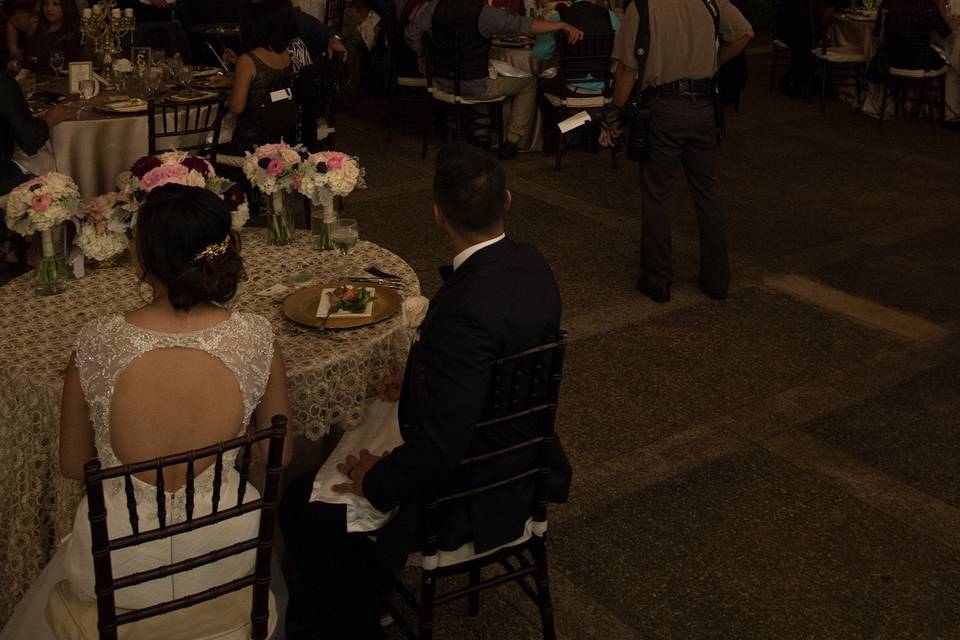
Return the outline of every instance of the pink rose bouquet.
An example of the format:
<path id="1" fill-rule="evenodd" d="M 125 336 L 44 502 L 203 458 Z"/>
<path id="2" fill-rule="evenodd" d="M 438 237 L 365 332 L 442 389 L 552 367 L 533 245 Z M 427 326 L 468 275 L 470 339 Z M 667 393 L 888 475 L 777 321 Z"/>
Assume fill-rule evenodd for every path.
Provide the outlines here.
<path id="1" fill-rule="evenodd" d="M 117 205 L 118 193 L 112 192 L 94 198 L 81 204 L 77 212 L 77 235 L 74 241 L 85 257 L 101 262 L 121 253 L 128 247 L 127 228 L 123 213 Z"/>
<path id="2" fill-rule="evenodd" d="M 80 202 L 80 194 L 77 186 L 70 177 L 56 172 L 51 172 L 41 177 L 34 178 L 16 187 L 10 192 L 6 206 L 5 219 L 7 227 L 17 233 L 25 236 L 40 231 L 48 231 L 55 225 L 65 222 L 73 217 Z"/>
<path id="3" fill-rule="evenodd" d="M 269 195 L 279 192 L 290 192 L 296 190 L 295 182 L 299 182 L 299 173 L 302 156 L 299 148 L 291 146 L 281 142 L 262 145 L 256 148 L 253 153 L 247 152 L 243 165 L 244 173 L 254 187 L 263 193 Z"/>

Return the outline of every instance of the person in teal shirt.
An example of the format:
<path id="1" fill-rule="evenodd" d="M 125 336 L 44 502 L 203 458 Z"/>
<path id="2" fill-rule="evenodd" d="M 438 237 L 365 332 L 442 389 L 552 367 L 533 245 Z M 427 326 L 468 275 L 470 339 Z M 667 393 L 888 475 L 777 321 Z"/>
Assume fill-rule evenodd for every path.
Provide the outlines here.
<path id="1" fill-rule="evenodd" d="M 603 9 L 593 0 L 576 0 L 571 6 L 564 9 L 558 4 L 558 9 L 547 20 L 551 22 L 567 21 L 584 30 L 587 36 L 594 35 L 586 24 L 577 24 L 577 18 L 586 13 L 598 13 Z M 532 51 L 533 59 L 545 61 L 553 58 L 556 50 L 556 38 L 554 33 L 546 33 L 538 36 Z M 582 81 L 575 83 L 569 83 L 568 88 L 578 93 L 597 94 L 603 92 L 603 83 L 598 81 L 593 82 Z M 619 29 L 621 24 L 619 16 L 611 10 L 607 10 L 610 26 L 615 35 Z M 583 4 L 593 4 L 593 8 L 578 6 Z M 565 18 L 561 15 L 561 11 L 571 14 Z"/>

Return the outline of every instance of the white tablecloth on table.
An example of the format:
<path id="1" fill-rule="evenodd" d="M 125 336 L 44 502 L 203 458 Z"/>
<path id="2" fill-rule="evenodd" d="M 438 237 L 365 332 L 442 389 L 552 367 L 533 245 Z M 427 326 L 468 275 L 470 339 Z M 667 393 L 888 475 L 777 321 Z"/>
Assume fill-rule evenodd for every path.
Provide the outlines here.
<path id="1" fill-rule="evenodd" d="M 946 121 L 960 121 L 960 32 L 960 22 L 953 20 L 951 25 L 955 31 L 947 38 L 942 38 L 936 34 L 932 34 L 932 41 L 945 51 L 949 65 L 945 79 L 946 91 L 946 111 L 944 115 Z M 840 14 L 831 24 L 830 31 L 831 41 L 835 46 L 852 47 L 861 50 L 868 61 L 872 58 L 874 51 L 874 41 L 873 34 L 875 21 L 856 20 Z M 871 82 L 866 93 L 862 107 L 863 112 L 876 117 L 879 113 L 882 96 L 882 86 Z M 855 90 L 851 87 L 844 87 L 840 97 L 850 103 L 855 102 Z M 888 101 L 886 117 L 892 117 L 894 108 L 892 101 Z"/>
<path id="2" fill-rule="evenodd" d="M 65 294 L 39 298 L 32 292 L 32 274 L 23 275 L 0 288 L 0 461 L 0 605 L 0 628 L 5 623 L 13 607 L 51 557 L 58 540 L 70 531 L 82 484 L 62 478 L 58 469 L 58 433 L 63 374 L 80 328 L 94 317 L 127 311 L 142 305 L 137 280 L 130 266 L 92 271 L 85 278 L 68 282 Z M 301 328 L 281 316 L 280 299 L 256 294 L 301 273 L 312 275 L 314 284 L 325 284 L 373 265 L 403 278 L 402 296 L 419 295 L 419 280 L 403 259 L 370 242 L 359 242 L 347 258 L 314 249 L 308 232 L 297 232 L 294 244 L 286 247 L 267 246 L 264 230 L 247 229 L 243 235 L 243 252 L 249 280 L 243 284 L 235 306 L 240 311 L 259 313 L 272 321 L 287 367 L 293 434 L 318 441 L 332 425 L 355 426 L 361 422 L 366 399 L 375 394 L 384 373 L 403 366 L 411 338 L 399 315 L 370 326 L 346 331 L 324 332 Z"/>

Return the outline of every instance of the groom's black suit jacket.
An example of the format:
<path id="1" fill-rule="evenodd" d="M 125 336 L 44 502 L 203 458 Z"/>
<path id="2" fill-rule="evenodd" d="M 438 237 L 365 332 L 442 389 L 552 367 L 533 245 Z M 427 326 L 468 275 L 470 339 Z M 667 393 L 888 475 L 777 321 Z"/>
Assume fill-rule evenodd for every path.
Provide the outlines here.
<path id="1" fill-rule="evenodd" d="M 534 435 L 532 424 L 514 425 L 512 429 L 493 428 L 479 433 L 475 429 L 488 399 L 493 361 L 556 339 L 559 328 L 561 306 L 559 293 L 551 269 L 535 248 L 506 238 L 471 255 L 455 272 L 445 274 L 445 281 L 433 299 L 408 357 L 399 408 L 399 420 L 404 443 L 368 470 L 363 483 L 364 495 L 383 513 L 399 506 L 399 511 L 378 536 L 378 559 L 386 567 L 399 567 L 408 553 L 419 549 L 422 536 L 419 505 L 426 492 L 434 488 L 444 493 L 484 482 L 484 478 L 456 469 L 466 455 L 500 448 Z M 533 483 L 509 486 L 441 510 L 439 548 L 450 551 L 471 540 L 479 553 L 519 537 L 534 505 Z M 551 459 L 556 477 L 551 482 L 553 501 L 565 501 L 570 479 L 569 466 L 558 445 Z M 525 452 L 486 470 L 501 478 L 511 475 L 510 468 L 528 466 L 532 452 Z"/>

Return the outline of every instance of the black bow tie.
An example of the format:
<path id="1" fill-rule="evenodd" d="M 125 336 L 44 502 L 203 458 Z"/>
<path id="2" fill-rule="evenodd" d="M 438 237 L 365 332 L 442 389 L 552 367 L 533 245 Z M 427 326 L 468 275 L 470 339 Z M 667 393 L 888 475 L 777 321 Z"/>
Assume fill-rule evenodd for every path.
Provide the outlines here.
<path id="1" fill-rule="evenodd" d="M 445 283 L 449 279 L 454 272 L 454 269 L 452 265 L 444 265 L 439 268 L 439 272 L 442 279 Z"/>

